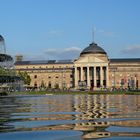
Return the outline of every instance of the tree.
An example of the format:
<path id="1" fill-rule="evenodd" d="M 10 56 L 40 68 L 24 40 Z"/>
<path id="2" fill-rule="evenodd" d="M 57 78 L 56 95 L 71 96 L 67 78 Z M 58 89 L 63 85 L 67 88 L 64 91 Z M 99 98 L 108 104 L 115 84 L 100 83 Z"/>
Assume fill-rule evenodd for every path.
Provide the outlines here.
<path id="1" fill-rule="evenodd" d="M 24 83 L 24 84 L 29 85 L 30 85 L 31 79 L 27 72 L 19 72 L 19 76 L 20 76 Z"/>
<path id="2" fill-rule="evenodd" d="M 57 82 L 54 86 L 55 89 L 59 89 L 59 84 Z"/>
<path id="3" fill-rule="evenodd" d="M 44 81 L 42 79 L 41 84 L 41 88 L 45 88 L 46 87 Z"/>
<path id="4" fill-rule="evenodd" d="M 4 75 L 3 76 L 7 75 L 11 76 L 16 75 L 15 69 L 7 69 L 0 67 L 0 75 Z"/>

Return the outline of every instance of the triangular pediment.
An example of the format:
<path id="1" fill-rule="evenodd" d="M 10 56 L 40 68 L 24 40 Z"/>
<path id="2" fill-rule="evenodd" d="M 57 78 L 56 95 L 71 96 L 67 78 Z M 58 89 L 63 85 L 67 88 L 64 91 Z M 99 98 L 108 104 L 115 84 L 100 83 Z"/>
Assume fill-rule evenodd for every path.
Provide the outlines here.
<path id="1" fill-rule="evenodd" d="M 105 61 L 96 57 L 83 57 L 82 59 L 82 57 L 78 59 L 75 63 L 104 63 Z"/>
<path id="2" fill-rule="evenodd" d="M 95 57 L 95 60 L 93 61 L 98 62 L 104 62 L 104 61 L 100 59 Z"/>

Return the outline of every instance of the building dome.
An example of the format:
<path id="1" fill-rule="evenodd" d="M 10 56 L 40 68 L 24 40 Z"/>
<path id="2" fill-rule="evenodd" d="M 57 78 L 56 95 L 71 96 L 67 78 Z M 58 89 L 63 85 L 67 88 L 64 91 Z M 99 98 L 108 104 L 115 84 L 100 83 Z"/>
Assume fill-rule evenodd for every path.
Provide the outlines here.
<path id="1" fill-rule="evenodd" d="M 104 51 L 105 50 L 100 47 L 95 43 L 92 43 L 82 51 L 81 54 L 108 54 Z"/>

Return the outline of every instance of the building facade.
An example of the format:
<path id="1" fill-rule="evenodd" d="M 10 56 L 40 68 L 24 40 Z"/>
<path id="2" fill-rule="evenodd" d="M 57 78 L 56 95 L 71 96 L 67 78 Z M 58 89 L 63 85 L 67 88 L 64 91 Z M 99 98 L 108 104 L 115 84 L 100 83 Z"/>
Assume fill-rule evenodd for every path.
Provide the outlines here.
<path id="1" fill-rule="evenodd" d="M 113 59 L 109 59 L 107 54 L 104 50 L 104 49 L 99 46 L 95 43 L 92 43 L 82 51 L 78 59 L 73 61 L 71 60 L 62 60 L 56 61 L 58 60 L 28 61 L 22 61 L 22 59 L 18 59 L 18 57 L 15 63 L 15 67 L 17 72 L 25 72 L 25 71 L 30 75 L 31 79 L 30 87 L 36 87 L 36 88 L 44 86 L 48 88 L 57 88 L 64 89 L 64 88 L 68 89 L 73 88 L 78 89 L 82 89 L 97 90 L 102 88 L 106 88 L 129 89 L 129 88 L 134 89 L 139 89 L 140 87 L 140 58 L 133 58 Z"/>

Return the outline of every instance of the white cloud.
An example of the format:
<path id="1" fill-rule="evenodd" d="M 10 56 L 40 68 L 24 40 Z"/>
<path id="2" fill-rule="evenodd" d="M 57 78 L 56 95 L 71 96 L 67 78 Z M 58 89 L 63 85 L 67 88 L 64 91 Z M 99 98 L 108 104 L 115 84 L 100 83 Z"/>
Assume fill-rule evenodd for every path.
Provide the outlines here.
<path id="1" fill-rule="evenodd" d="M 23 58 L 25 61 L 28 60 L 26 61 L 31 60 L 43 60 L 48 58 L 45 58 L 45 56 L 41 54 L 22 54 L 23 56 Z"/>
<path id="2" fill-rule="evenodd" d="M 56 49 L 46 49 L 45 52 L 45 54 L 52 55 L 58 54 L 60 52 Z"/>
<path id="3" fill-rule="evenodd" d="M 81 48 L 77 47 L 71 47 L 64 49 L 64 52 L 75 51 L 80 52 L 81 50 Z"/>
<path id="4" fill-rule="evenodd" d="M 140 54 L 140 45 L 134 45 L 130 46 L 121 50 L 121 53 L 126 54 L 130 54 L 135 55 L 136 54 Z"/>
<path id="5" fill-rule="evenodd" d="M 39 53 L 31 53 L 21 54 L 23 55 L 23 59 L 26 60 L 53 60 L 51 59 L 55 60 L 59 60 L 63 59 L 61 60 L 70 59 L 75 59 L 79 57 L 80 53 L 82 50 L 81 48 L 74 46 L 66 48 L 65 49 L 61 48 L 62 49 L 56 48 L 58 49 L 49 48 L 44 51 L 45 52 Z"/>
<path id="6" fill-rule="evenodd" d="M 52 58 L 59 59 L 74 59 L 78 57 L 81 51 L 81 48 L 77 47 L 68 47 L 70 48 L 60 49 L 47 49 L 44 51 L 45 53 L 46 54 Z"/>

